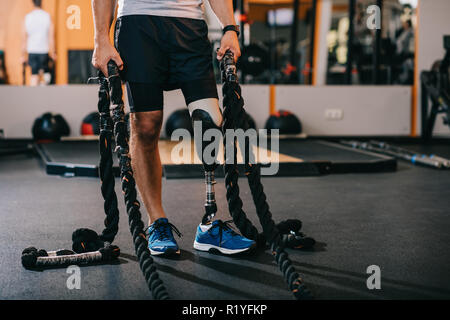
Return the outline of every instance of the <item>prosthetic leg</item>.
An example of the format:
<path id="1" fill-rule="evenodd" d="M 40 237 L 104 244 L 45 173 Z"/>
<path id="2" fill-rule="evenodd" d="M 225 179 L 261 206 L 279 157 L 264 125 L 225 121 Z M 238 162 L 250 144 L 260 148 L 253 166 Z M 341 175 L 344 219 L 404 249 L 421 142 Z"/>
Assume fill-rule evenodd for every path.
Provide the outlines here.
<path id="1" fill-rule="evenodd" d="M 211 222 L 217 212 L 217 207 L 215 197 L 215 193 L 214 186 L 216 183 L 214 170 L 210 171 L 209 171 L 205 169 L 205 177 L 206 191 L 205 214 L 202 220 L 202 224 L 207 224 Z"/>
<path id="2" fill-rule="evenodd" d="M 195 132 L 196 137 L 194 137 L 197 153 L 200 159 L 202 160 L 205 172 L 206 196 L 205 209 L 205 213 L 202 220 L 203 225 L 209 224 L 213 219 L 217 212 L 217 207 L 216 203 L 214 185 L 216 184 L 215 177 L 215 170 L 218 166 L 217 159 L 217 155 L 214 150 L 210 160 L 214 161 L 206 161 L 204 153 L 206 148 L 211 142 L 202 140 L 206 131 L 211 129 L 220 131 L 223 119 L 221 111 L 217 99 L 203 99 L 192 103 L 188 106 L 191 114 L 194 128 L 196 128 L 196 124 L 201 124 L 201 137 L 197 136 L 200 132 Z"/>

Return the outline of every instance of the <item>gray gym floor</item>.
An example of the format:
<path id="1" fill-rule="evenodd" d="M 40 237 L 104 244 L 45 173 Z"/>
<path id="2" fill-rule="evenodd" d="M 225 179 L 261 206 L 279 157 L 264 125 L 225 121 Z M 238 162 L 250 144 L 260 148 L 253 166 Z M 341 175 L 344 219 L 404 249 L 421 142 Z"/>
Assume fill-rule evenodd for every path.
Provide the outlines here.
<path id="1" fill-rule="evenodd" d="M 289 251 L 290 257 L 317 299 L 450 299 L 450 171 L 445 172 L 416 167 L 400 162 L 396 173 L 335 175 L 305 178 L 268 178 L 262 179 L 275 219 L 298 218 L 303 221 L 303 232 L 316 238 L 318 242 L 315 252 Z M 115 242 L 121 249 L 122 254 L 119 263 L 113 265 L 91 266 L 81 268 L 81 290 L 68 290 L 65 284 L 69 276 L 65 268 L 38 272 L 25 270 L 20 263 L 21 252 L 25 247 L 32 246 L 47 249 L 71 248 L 71 232 L 80 227 L 87 227 L 101 232 L 104 216 L 98 180 L 91 178 L 64 178 L 46 175 L 35 158 L 23 156 L 0 158 L 0 299 L 152 299 L 135 258 L 122 199 L 120 231 Z M 269 252 L 259 252 L 249 256 L 231 257 L 196 252 L 192 247 L 196 226 L 203 214 L 204 191 L 203 180 L 164 180 L 164 205 L 171 220 L 185 235 L 178 241 L 183 251 L 179 260 L 156 259 L 158 269 L 173 299 L 292 299 L 290 294 Z M 381 269 L 381 290 L 368 290 L 366 286 L 366 267 L 377 264 Z M 228 220 L 222 179 L 217 188 L 220 216 Z M 242 180 L 241 195 L 248 208 L 248 215 L 256 222 L 246 181 Z"/>

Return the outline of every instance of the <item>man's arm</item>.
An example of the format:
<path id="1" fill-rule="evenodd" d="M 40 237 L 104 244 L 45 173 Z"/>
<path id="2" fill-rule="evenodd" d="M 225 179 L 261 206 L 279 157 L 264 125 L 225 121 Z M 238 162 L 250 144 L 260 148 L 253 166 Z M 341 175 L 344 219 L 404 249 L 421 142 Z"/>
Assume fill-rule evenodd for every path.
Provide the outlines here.
<path id="1" fill-rule="evenodd" d="M 220 21 L 223 26 L 232 25 L 236 25 L 233 9 L 233 0 L 209 0 L 212 9 Z M 228 50 L 232 51 L 236 60 L 240 57 L 241 53 L 237 33 L 233 31 L 227 31 L 223 37 L 221 42 L 221 46 L 217 54 L 217 59 L 221 60 L 226 52 Z"/>
<path id="2" fill-rule="evenodd" d="M 92 63 L 95 68 L 100 69 L 105 76 L 108 76 L 107 67 L 108 62 L 111 60 L 115 61 L 119 68 L 123 69 L 123 62 L 116 50 L 110 42 L 109 33 L 113 21 L 116 2 L 115 0 L 92 0 L 93 13 L 95 30 L 94 42 L 95 46 Z"/>

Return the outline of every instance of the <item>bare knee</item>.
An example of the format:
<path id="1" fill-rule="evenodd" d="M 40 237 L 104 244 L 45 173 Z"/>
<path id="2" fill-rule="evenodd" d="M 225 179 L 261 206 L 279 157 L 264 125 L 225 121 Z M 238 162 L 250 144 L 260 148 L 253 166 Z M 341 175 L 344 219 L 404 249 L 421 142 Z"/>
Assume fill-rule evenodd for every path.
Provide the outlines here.
<path id="1" fill-rule="evenodd" d="M 133 139 L 136 139 L 136 141 L 142 143 L 146 146 L 152 146 L 156 145 L 159 139 L 163 116 L 162 111 L 151 111 L 153 112 L 148 112 L 132 113 L 130 117 L 131 127 L 131 132 Z"/>

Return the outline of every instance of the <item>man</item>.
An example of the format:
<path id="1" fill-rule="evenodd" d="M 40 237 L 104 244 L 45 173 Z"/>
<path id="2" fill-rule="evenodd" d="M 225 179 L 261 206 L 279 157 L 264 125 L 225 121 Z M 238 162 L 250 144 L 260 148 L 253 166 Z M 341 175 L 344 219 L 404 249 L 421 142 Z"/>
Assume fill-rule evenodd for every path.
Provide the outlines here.
<path id="1" fill-rule="evenodd" d="M 408 55 L 414 52 L 414 32 L 412 22 L 411 20 L 406 20 L 402 23 L 402 27 L 400 31 L 396 40 L 396 54 L 399 55 Z"/>
<path id="2" fill-rule="evenodd" d="M 396 40 L 396 56 L 397 62 L 400 66 L 400 69 L 394 83 L 407 85 L 413 83 L 414 71 L 414 54 L 415 48 L 414 31 L 412 21 L 408 19 L 402 23 L 402 28 L 399 32 L 398 36 Z"/>
<path id="3" fill-rule="evenodd" d="M 178 231 L 167 219 L 161 202 L 162 170 L 158 145 L 163 116 L 163 91 L 181 88 L 193 120 L 202 121 L 203 129 L 220 128 L 222 120 L 212 63 L 212 48 L 207 36 L 209 31 L 203 17 L 202 0 L 119 0 L 118 16 L 115 35 L 115 48 L 110 44 L 109 31 L 114 16 L 115 0 L 92 0 L 95 29 L 95 48 L 93 56 L 93 65 L 107 76 L 107 64 L 111 59 L 119 66 L 126 84 L 131 112 L 131 134 L 130 149 L 137 185 L 149 216 L 149 248 L 152 255 L 180 254 L 179 248 L 172 234 L 172 229 L 179 235 Z M 206 219 L 198 226 L 194 249 L 205 251 L 215 249 L 225 254 L 232 254 L 250 250 L 256 243 L 235 233 L 228 224 L 219 220 Z M 227 50 L 231 50 L 237 59 L 240 55 L 237 27 L 234 18 L 232 0 L 209 0 L 211 7 L 224 26 L 224 35 L 216 58 L 221 59 Z M 205 163 L 205 171 L 213 172 L 214 167 Z"/>
<path id="4" fill-rule="evenodd" d="M 36 86 L 44 83 L 48 83 L 50 79 L 44 80 L 44 72 L 48 69 L 49 57 L 56 61 L 56 58 L 54 36 L 54 28 L 49 14 L 41 8 L 42 4 L 42 0 L 32 0 L 35 9 L 26 16 L 24 25 L 23 34 L 22 60 L 24 64 L 28 62 L 31 68 L 32 74 L 30 82 L 31 86 Z"/>

